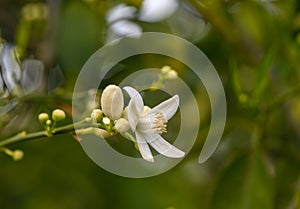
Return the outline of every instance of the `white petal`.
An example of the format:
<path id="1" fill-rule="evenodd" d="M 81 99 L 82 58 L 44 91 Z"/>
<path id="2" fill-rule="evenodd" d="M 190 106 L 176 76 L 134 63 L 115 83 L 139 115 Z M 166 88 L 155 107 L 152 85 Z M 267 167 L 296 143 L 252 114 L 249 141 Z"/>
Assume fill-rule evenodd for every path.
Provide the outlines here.
<path id="1" fill-rule="evenodd" d="M 146 115 L 153 114 L 155 114 L 157 112 L 161 112 L 167 120 L 168 120 L 173 117 L 173 116 L 176 112 L 179 106 L 179 97 L 180 96 L 176 95 L 156 106 L 146 113 Z"/>
<path id="2" fill-rule="evenodd" d="M 127 116 L 128 114 L 128 121 L 131 129 L 134 133 L 136 131 L 137 125 L 138 124 L 140 115 L 138 110 L 137 108 L 136 101 L 132 99 L 131 99 L 128 106 L 128 111 Z"/>
<path id="3" fill-rule="evenodd" d="M 143 134 L 144 137 L 147 142 L 158 152 L 163 155 L 167 157 L 174 158 L 180 158 L 184 156 L 185 154 L 185 153 L 171 144 L 165 140 L 158 134 Z"/>
<path id="4" fill-rule="evenodd" d="M 150 162 L 154 162 L 153 156 L 149 147 L 146 141 L 145 140 L 144 134 L 137 132 L 136 131 L 136 136 L 137 142 L 139 149 L 140 152 L 143 158 L 144 159 Z"/>
<path id="5" fill-rule="evenodd" d="M 135 101 L 136 106 L 136 110 L 137 109 L 139 114 L 141 115 L 142 114 L 144 109 L 144 105 L 143 100 L 139 92 L 135 89 L 131 87 L 127 86 L 123 88 L 129 95 L 131 99 Z"/>

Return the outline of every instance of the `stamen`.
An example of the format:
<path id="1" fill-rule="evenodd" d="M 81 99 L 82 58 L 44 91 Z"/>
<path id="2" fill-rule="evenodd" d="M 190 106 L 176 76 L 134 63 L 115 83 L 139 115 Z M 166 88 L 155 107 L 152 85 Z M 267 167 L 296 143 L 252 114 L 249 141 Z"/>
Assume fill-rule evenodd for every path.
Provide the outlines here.
<path id="1" fill-rule="evenodd" d="M 167 133 L 167 122 L 168 122 L 166 118 L 165 118 L 161 112 L 156 112 L 155 115 L 154 125 L 154 129 L 159 133 L 161 134 L 163 133 Z"/>

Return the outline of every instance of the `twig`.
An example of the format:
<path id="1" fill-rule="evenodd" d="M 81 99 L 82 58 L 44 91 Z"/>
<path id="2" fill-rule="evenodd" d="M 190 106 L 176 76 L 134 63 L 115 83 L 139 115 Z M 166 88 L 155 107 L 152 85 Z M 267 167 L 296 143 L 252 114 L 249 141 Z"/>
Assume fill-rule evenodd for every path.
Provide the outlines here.
<path id="1" fill-rule="evenodd" d="M 32 133 L 27 133 L 24 131 L 21 132 L 15 135 L 0 141 L 0 147 L 16 143 L 21 142 L 27 141 L 31 140 L 45 137 L 49 137 L 49 134 L 44 130 L 45 131 L 41 131 Z M 94 124 L 90 122 L 86 119 L 84 119 L 84 120 L 64 126 L 55 128 L 52 133 L 52 135 L 57 135 L 67 133 L 74 133 L 75 131 L 74 127 L 79 128 L 84 128 L 94 126 Z"/>

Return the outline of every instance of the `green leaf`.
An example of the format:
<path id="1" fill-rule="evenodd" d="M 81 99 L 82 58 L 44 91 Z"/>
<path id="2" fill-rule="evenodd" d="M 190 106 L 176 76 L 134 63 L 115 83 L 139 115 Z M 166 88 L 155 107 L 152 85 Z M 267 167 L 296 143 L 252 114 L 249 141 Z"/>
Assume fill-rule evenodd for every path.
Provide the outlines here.
<path id="1" fill-rule="evenodd" d="M 272 209 L 273 194 L 272 181 L 270 176 L 268 173 L 260 153 L 251 153 L 246 156 L 241 157 L 234 161 L 225 171 L 220 179 L 212 198 L 211 207 L 213 209 L 261 209 L 259 208 L 267 209 Z"/>

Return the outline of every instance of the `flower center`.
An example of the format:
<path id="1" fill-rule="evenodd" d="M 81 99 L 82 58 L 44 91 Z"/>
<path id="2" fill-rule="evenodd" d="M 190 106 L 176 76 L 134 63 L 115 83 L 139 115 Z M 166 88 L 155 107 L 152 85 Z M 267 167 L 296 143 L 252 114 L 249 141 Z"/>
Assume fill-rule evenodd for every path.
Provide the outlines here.
<path id="1" fill-rule="evenodd" d="M 154 127 L 154 128 L 157 132 L 161 134 L 163 133 L 167 133 L 167 123 L 168 121 L 161 112 L 157 112 L 156 114 L 155 112 Z"/>

